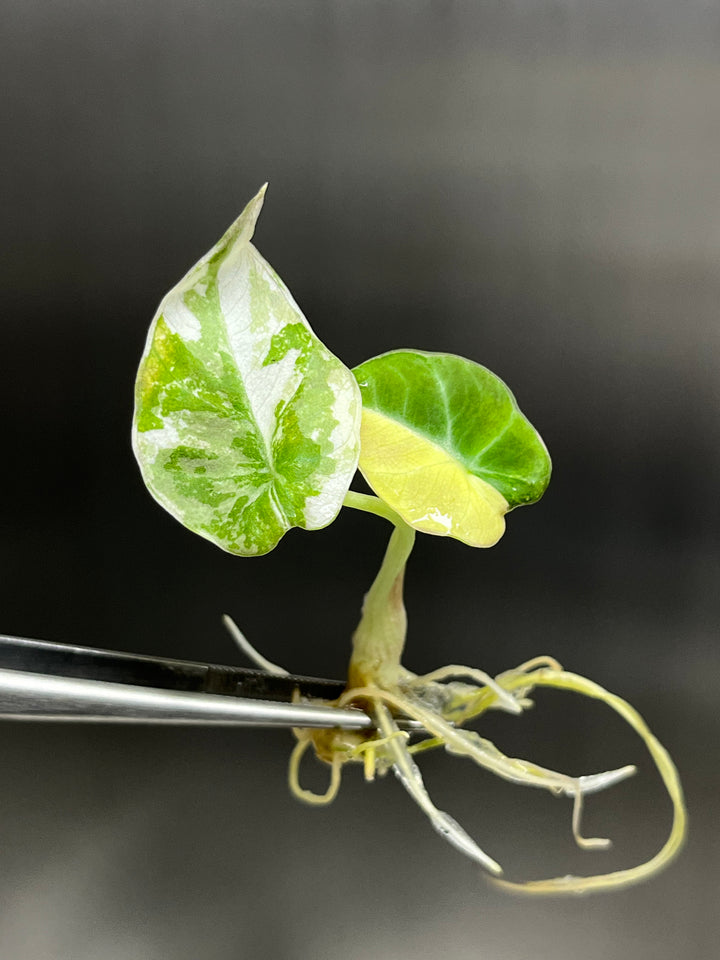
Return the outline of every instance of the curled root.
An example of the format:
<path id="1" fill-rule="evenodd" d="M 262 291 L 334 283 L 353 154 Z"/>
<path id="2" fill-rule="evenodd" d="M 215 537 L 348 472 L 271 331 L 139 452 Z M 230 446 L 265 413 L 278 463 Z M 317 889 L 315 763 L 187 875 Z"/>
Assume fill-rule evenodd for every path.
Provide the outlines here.
<path id="1" fill-rule="evenodd" d="M 298 799 L 309 804 L 319 806 L 330 804 L 336 798 L 341 782 L 341 769 L 343 760 L 339 754 L 332 757 L 331 766 L 330 782 L 328 788 L 324 794 L 318 794 L 302 787 L 299 782 L 299 769 L 302 758 L 312 741 L 309 737 L 302 737 L 296 744 L 291 754 L 288 772 L 289 787 L 293 795 Z"/>
<path id="2" fill-rule="evenodd" d="M 590 877 L 562 877 L 523 883 L 494 880 L 505 888 L 519 893 L 546 894 L 581 893 L 627 887 L 646 879 L 666 867 L 682 848 L 687 829 L 687 816 L 682 789 L 677 770 L 667 751 L 652 733 L 639 713 L 628 703 L 587 678 L 568 672 L 548 669 L 539 671 L 533 677 L 534 685 L 570 690 L 603 702 L 621 716 L 638 734 L 650 753 L 673 805 L 673 820 L 670 833 L 665 843 L 655 856 L 646 862 L 633 868 Z M 509 675 L 507 689 L 513 684 L 513 678 Z"/>

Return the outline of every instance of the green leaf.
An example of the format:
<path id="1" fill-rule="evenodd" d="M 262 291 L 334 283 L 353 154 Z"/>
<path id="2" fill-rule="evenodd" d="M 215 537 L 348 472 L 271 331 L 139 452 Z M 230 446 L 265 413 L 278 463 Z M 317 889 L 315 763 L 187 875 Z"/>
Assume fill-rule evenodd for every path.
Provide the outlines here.
<path id="1" fill-rule="evenodd" d="M 361 390 L 363 406 L 359 468 L 374 491 L 408 523 L 422 532 L 452 536 L 474 546 L 490 546 L 498 540 L 505 530 L 504 514 L 515 507 L 539 500 L 550 479 L 551 462 L 541 437 L 519 410 L 512 394 L 501 380 L 484 367 L 463 358 L 447 354 L 402 350 L 381 355 L 353 369 Z"/>
<path id="2" fill-rule="evenodd" d="M 264 186 L 224 236 L 164 298 L 152 323 L 137 378 L 133 445 L 144 479 L 154 498 L 184 525 L 229 552 L 242 555 L 259 555 L 271 551 L 289 528 L 319 529 L 335 519 L 356 468 L 359 447 L 360 395 L 352 374 L 317 338 L 282 281 L 250 242 L 265 193 Z"/>

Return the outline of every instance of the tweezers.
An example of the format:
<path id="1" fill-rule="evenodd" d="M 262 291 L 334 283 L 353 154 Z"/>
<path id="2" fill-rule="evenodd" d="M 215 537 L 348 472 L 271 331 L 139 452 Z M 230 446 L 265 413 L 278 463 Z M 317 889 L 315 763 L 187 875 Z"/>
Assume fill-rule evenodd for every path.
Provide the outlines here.
<path id="1" fill-rule="evenodd" d="M 276 675 L 253 669 L 155 657 L 0 635 L 0 719 L 47 720 L 268 727 L 292 727 L 372 729 L 375 725 L 369 715 L 357 708 L 342 709 L 301 701 L 305 698 L 332 700 L 340 696 L 344 688 L 343 682 L 290 675 Z"/>

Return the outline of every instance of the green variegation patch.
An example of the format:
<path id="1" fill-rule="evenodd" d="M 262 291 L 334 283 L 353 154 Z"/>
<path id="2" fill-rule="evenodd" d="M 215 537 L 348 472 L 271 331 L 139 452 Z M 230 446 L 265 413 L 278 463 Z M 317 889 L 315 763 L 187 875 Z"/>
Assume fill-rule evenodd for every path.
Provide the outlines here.
<path id="1" fill-rule="evenodd" d="M 231 553 L 252 556 L 269 552 L 289 528 L 318 529 L 336 517 L 356 468 L 359 442 L 360 397 L 356 382 L 345 366 L 317 339 L 285 285 L 250 242 L 266 190 L 262 189 L 214 248 L 164 298 L 152 324 L 137 378 L 133 444 L 145 481 L 153 496 L 184 525 Z"/>
<path id="2" fill-rule="evenodd" d="M 384 354 L 355 368 L 363 399 L 360 469 L 373 490 L 414 528 L 432 534 L 449 535 L 475 546 L 490 546 L 503 535 L 505 513 L 519 505 L 534 502 L 543 494 L 550 477 L 550 459 L 540 436 L 519 410 L 511 392 L 500 379 L 482 366 L 457 356 L 404 350 Z"/>

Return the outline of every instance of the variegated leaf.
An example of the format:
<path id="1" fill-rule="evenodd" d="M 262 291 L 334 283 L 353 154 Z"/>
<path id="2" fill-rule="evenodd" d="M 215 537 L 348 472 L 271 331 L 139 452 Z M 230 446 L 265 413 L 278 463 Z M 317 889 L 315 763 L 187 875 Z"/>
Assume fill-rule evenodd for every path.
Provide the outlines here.
<path id="1" fill-rule="evenodd" d="M 264 198 L 264 187 L 220 240 L 164 298 L 153 321 L 137 378 L 133 446 L 145 481 L 153 496 L 185 526 L 233 554 L 252 555 L 268 553 L 290 527 L 318 529 L 335 519 L 357 465 L 361 403 L 357 383 L 348 369 L 318 340 L 283 282 L 250 242 Z"/>
<path id="2" fill-rule="evenodd" d="M 489 546 L 498 541 L 505 529 L 504 515 L 514 507 L 539 500 L 548 483 L 552 466 L 542 439 L 519 409 L 509 388 L 489 370 L 466 359 L 447 354 L 402 350 L 381 355 L 354 368 L 363 398 L 360 469 L 373 490 L 414 528 L 435 535 L 452 536 L 473 546 Z"/>

